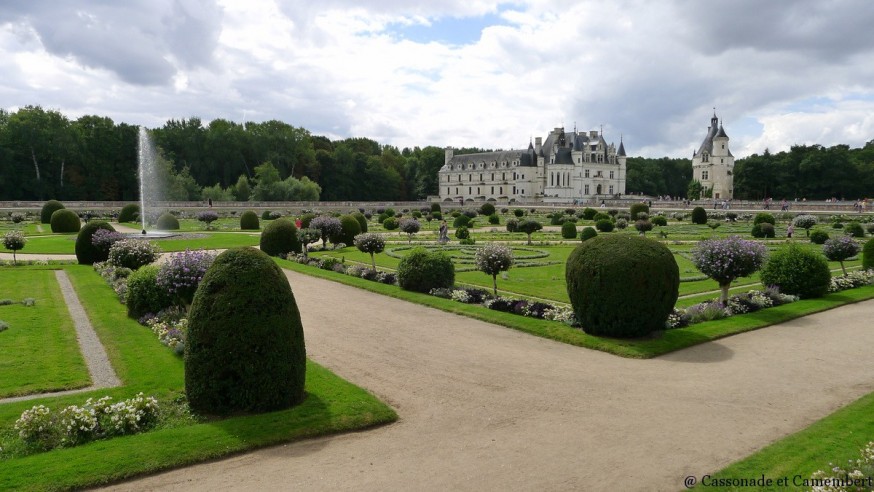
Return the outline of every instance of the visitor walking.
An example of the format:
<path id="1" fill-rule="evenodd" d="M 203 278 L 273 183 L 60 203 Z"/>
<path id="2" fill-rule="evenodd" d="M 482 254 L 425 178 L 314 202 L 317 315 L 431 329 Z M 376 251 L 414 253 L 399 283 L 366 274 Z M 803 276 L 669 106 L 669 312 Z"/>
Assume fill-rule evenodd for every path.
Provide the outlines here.
<path id="1" fill-rule="evenodd" d="M 441 244 L 445 244 L 449 241 L 448 234 L 448 228 L 446 220 L 442 220 L 439 229 L 438 242 Z"/>
<path id="2" fill-rule="evenodd" d="M 794 231 L 794 227 L 791 223 L 787 228 L 787 239 L 791 239 L 793 235 Z"/>

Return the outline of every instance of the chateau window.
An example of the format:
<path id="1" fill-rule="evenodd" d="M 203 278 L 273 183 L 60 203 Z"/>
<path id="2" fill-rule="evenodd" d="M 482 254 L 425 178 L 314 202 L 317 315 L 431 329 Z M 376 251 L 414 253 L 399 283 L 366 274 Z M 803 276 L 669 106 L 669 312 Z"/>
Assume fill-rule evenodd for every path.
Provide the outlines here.
<path id="1" fill-rule="evenodd" d="M 491 189 L 491 193 L 493 196 L 494 192 L 494 188 L 492 185 Z"/>
<path id="2" fill-rule="evenodd" d="M 707 153 L 704 153 L 702 156 L 702 162 L 707 162 L 709 161 L 709 157 Z"/>
<path id="3" fill-rule="evenodd" d="M 705 170 L 706 171 L 702 171 L 702 180 L 708 180 L 709 178 L 709 172 Z"/>
<path id="4" fill-rule="evenodd" d="M 469 191 L 468 194 L 471 195 L 472 193 L 472 189 L 473 188 L 469 187 Z"/>
<path id="5" fill-rule="evenodd" d="M 502 173 L 502 181 L 506 181 L 506 173 Z"/>
<path id="6" fill-rule="evenodd" d="M 456 177 L 458 178 L 458 182 L 461 182 L 462 181 L 462 177 L 460 174 Z"/>
<path id="7" fill-rule="evenodd" d="M 614 187 L 615 186 L 611 185 L 609 187 L 609 194 L 614 194 Z"/>
<path id="8" fill-rule="evenodd" d="M 451 192 L 450 191 L 450 190 L 449 186 L 448 188 L 447 186 L 447 192 L 446 192 L 448 196 Z"/>
<path id="9" fill-rule="evenodd" d="M 724 163 L 724 159 L 722 157 L 720 160 L 720 163 Z"/>
<path id="10" fill-rule="evenodd" d="M 590 176 L 590 170 L 588 169 L 587 168 L 584 172 L 584 176 L 585 178 L 589 178 Z"/>
<path id="11" fill-rule="evenodd" d="M 499 194 L 503 195 L 503 188 L 501 187 L 499 187 Z"/>
<path id="12" fill-rule="evenodd" d="M 480 174 L 479 179 L 480 182 L 484 181 L 483 180 L 483 174 Z"/>
<path id="13" fill-rule="evenodd" d="M 469 182 L 473 181 L 472 180 L 472 174 L 469 174 Z"/>
<path id="14" fill-rule="evenodd" d="M 481 193 L 481 189 L 482 188 L 478 187 L 478 191 L 477 194 L 480 195 Z"/>
<path id="15" fill-rule="evenodd" d="M 578 163 L 581 163 L 581 158 L 578 157 Z"/>
<path id="16" fill-rule="evenodd" d="M 609 179 L 614 179 L 614 171 L 609 171 Z"/>
<path id="17" fill-rule="evenodd" d="M 516 187 L 514 186 L 512 187 L 514 196 L 516 193 Z"/>
<path id="18" fill-rule="evenodd" d="M 491 175 L 491 179 L 493 182 L 495 178 L 495 174 L 493 172 Z"/>
<path id="19" fill-rule="evenodd" d="M 725 144 L 722 144 L 721 147 L 723 149 L 725 149 Z"/>
<path id="20" fill-rule="evenodd" d="M 584 184 L 584 193 L 585 195 L 589 195 L 590 191 L 590 187 L 587 183 L 585 186 Z"/>

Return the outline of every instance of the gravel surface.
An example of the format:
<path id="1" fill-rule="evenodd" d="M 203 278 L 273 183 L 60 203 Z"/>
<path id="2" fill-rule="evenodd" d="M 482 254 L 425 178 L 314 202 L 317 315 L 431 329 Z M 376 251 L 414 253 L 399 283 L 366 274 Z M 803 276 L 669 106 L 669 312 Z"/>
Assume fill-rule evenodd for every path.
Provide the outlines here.
<path id="1" fill-rule="evenodd" d="M 869 360 L 874 337 L 870 324 L 872 300 L 690 348 L 650 360 L 633 360 L 546 340 L 501 327 L 287 271 L 302 314 L 309 356 L 347 379 L 366 388 L 396 409 L 401 419 L 395 424 L 367 431 L 313 439 L 270 448 L 117 484 L 113 490 L 479 490 L 682 490 L 685 476 L 711 473 L 819 419 L 874 389 L 874 367 Z"/>

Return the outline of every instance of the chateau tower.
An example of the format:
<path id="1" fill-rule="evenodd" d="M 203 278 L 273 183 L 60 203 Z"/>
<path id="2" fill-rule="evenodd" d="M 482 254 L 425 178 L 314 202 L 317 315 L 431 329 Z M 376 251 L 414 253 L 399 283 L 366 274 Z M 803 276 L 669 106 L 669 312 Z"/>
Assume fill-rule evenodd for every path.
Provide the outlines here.
<path id="1" fill-rule="evenodd" d="M 725 200 L 733 198 L 733 177 L 734 157 L 729 150 L 729 139 L 715 112 L 714 113 L 707 134 L 697 152 L 693 152 L 692 164 L 693 168 L 693 179 L 701 183 L 705 196 L 709 198 Z"/>

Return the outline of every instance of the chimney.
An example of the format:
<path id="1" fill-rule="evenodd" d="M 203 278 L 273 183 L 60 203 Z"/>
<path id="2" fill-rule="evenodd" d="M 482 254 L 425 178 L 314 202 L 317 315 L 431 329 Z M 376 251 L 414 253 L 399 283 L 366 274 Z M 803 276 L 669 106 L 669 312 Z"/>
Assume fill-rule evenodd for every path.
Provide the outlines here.
<path id="1" fill-rule="evenodd" d="M 445 164 L 449 163 L 453 157 L 454 153 L 454 149 L 451 147 L 446 147 L 445 150 Z"/>
<path id="2" fill-rule="evenodd" d="M 542 137 L 536 137 L 535 140 L 535 154 L 539 155 L 541 151 L 542 143 Z"/>

